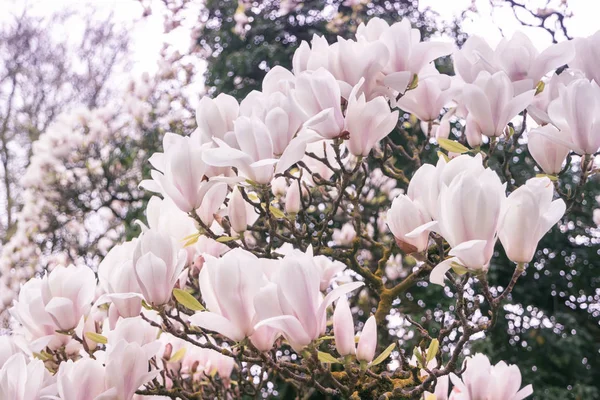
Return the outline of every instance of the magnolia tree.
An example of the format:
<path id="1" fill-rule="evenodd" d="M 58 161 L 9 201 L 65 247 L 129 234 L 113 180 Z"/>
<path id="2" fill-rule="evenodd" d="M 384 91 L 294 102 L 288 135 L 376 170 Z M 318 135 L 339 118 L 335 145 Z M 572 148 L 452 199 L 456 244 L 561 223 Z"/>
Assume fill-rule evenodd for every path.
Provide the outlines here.
<path id="1" fill-rule="evenodd" d="M 600 147 L 600 89 L 598 83 L 599 36 L 557 44 L 539 53 L 526 36 L 518 34 L 493 48 L 474 36 L 458 51 L 445 42 L 424 42 L 406 20 L 392 25 L 376 18 L 358 28 L 355 39 L 340 38 L 332 44 L 317 36 L 295 51 L 292 71 L 276 66 L 265 77 L 261 91 L 253 91 L 240 103 L 227 94 L 202 99 L 196 114 L 198 128 L 188 136 L 165 134 L 162 151 L 150 156 L 151 177 L 139 185 L 157 196 L 150 198 L 140 236 L 111 249 L 95 272 L 83 265 L 55 265 L 49 273 L 25 282 L 11 310 L 15 333 L 0 343 L 0 397 L 12 399 L 175 399 L 310 396 L 316 393 L 344 398 L 409 399 L 523 399 L 533 393 L 531 385 L 522 386 L 518 367 L 501 361 L 493 365 L 484 354 L 470 354 L 469 341 L 493 333 L 496 319 L 536 252 L 539 240 L 581 201 L 583 183 L 595 172 L 593 157 Z M 440 296 L 454 304 L 428 310 L 436 328 L 428 329 L 399 304 L 414 285 L 430 290 L 443 286 Z M 526 141 L 541 173 L 524 182 L 512 176 L 510 164 L 493 161 L 513 159 L 519 141 Z M 509 282 L 489 281 L 488 267 L 502 251 L 515 267 Z M 432 61 L 452 53 L 457 76 L 438 74 Z M 579 185 L 566 191 L 560 181 L 565 170 L 578 167 Z M 434 165 L 420 160 L 424 146 L 439 143 L 439 158 Z"/>

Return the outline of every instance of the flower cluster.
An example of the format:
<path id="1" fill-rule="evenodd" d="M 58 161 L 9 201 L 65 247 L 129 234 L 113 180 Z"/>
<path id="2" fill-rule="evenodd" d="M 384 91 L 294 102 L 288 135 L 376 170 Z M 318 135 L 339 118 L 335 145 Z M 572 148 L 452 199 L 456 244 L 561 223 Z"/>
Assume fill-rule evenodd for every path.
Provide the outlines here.
<path id="1" fill-rule="evenodd" d="M 97 277 L 86 265 L 60 265 L 24 284 L 10 312 L 15 321 L 15 337 L 1 343 L 0 391 L 7 398 L 130 399 L 142 396 L 240 398 L 245 394 L 273 394 L 275 384 L 290 384 L 298 394 L 312 387 L 325 394 L 353 398 L 522 399 L 532 393 L 531 385 L 522 389 L 519 368 L 500 362 L 493 366 L 483 354 L 467 359 L 464 373 L 457 364 L 472 336 L 491 333 L 498 310 L 535 254 L 540 240 L 578 199 L 578 193 L 554 200 L 556 176 L 571 151 L 583 157 L 584 179 L 592 172 L 590 158 L 600 148 L 600 127 L 594 107 L 600 106 L 600 91 L 587 61 L 597 50 L 596 37 L 554 45 L 539 54 L 527 37 L 518 34 L 493 49 L 477 37 L 470 38 L 460 51 L 443 42 L 423 42 L 407 20 L 390 25 L 379 18 L 359 26 L 354 39 L 340 38 L 333 44 L 318 36 L 300 45 L 293 58 L 293 71 L 277 66 L 268 72 L 261 88 L 240 101 L 226 94 L 201 99 L 196 115 L 197 127 L 190 135 L 164 134 L 162 151 L 148 158 L 153 170 L 139 186 L 152 193 L 140 236 L 112 248 L 97 268 Z M 395 308 L 402 293 L 428 278 L 431 283 L 452 286 L 447 291 L 456 301 L 438 322 L 437 337 Z M 490 161 L 499 147 L 509 148 L 525 136 L 527 114 L 542 125 L 528 133 L 530 152 L 546 175 L 520 182 Z M 491 289 L 487 274 L 499 240 L 508 259 L 516 264 L 514 276 L 504 290 Z M 442 150 L 436 165 L 420 162 L 419 152 L 435 139 Z M 454 52 L 455 77 L 438 73 L 432 61 Z M 26 383 L 26 395 L 4 378 L 9 368 Z M 413 331 L 403 341 L 391 336 L 388 328 L 395 323 Z M 417 337 L 413 362 L 407 362 L 405 346 Z M 561 69 L 547 80 L 548 73 L 568 63 L 582 70 Z M 410 113 L 423 122 L 406 131 Z M 411 167 L 398 169 L 397 158 L 407 159 Z M 520 115 L 524 118 L 518 132 L 513 120 Z M 464 121 L 464 133 L 451 126 Z M 17 345 L 17 337 L 25 339 L 23 349 Z M 448 398 L 449 378 L 455 387 Z M 477 287 L 477 296 L 464 287 Z"/>

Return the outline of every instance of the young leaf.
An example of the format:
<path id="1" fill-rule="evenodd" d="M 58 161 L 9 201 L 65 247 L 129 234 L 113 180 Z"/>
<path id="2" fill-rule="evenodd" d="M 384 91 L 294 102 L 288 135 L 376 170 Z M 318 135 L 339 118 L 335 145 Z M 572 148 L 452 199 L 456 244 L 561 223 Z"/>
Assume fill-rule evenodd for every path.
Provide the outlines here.
<path id="1" fill-rule="evenodd" d="M 454 153 L 461 154 L 471 151 L 466 147 L 458 142 L 443 138 L 438 138 L 437 140 L 441 148 L 448 151 Z"/>
<path id="2" fill-rule="evenodd" d="M 189 293 L 181 289 L 176 288 L 173 290 L 173 294 L 178 303 L 191 310 L 196 311 L 204 311 L 205 309 L 200 302 Z"/>
<path id="3" fill-rule="evenodd" d="M 198 240 L 200 236 L 199 232 L 198 234 L 191 235 L 191 237 L 187 238 L 187 240 L 184 244 L 184 247 L 187 247 L 192 245 L 196 243 Z M 186 240 L 186 239 L 185 237 L 184 240 Z"/>
<path id="4" fill-rule="evenodd" d="M 220 243 L 226 243 L 232 241 L 237 240 L 237 238 L 228 236 L 222 236 L 216 239 L 216 241 Z"/>
<path id="5" fill-rule="evenodd" d="M 419 368 L 423 368 L 424 364 L 423 354 L 422 353 L 419 347 L 414 347 L 413 351 L 413 355 L 414 355 L 417 361 L 417 364 Z"/>
<path id="6" fill-rule="evenodd" d="M 546 177 L 550 179 L 552 181 L 557 181 L 558 179 L 559 178 L 555 175 L 543 174 L 536 174 L 536 176 L 537 178 Z"/>
<path id="7" fill-rule="evenodd" d="M 286 217 L 284 213 L 282 211 L 275 207 L 271 205 L 269 207 L 270 213 L 277 219 L 285 219 Z"/>
<path id="8" fill-rule="evenodd" d="M 329 354 L 321 351 L 318 351 L 318 359 L 323 363 L 340 363 L 340 361 L 336 359 L 336 358 Z"/>
<path id="9" fill-rule="evenodd" d="M 437 339 L 433 339 L 430 344 L 427 350 L 426 357 L 426 363 L 428 363 L 432 360 L 434 359 L 438 352 L 439 348 L 439 342 Z"/>
<path id="10" fill-rule="evenodd" d="M 437 152 L 438 158 L 442 158 L 447 162 L 451 161 L 450 160 L 448 156 L 444 153 L 440 151 Z"/>
<path id="11" fill-rule="evenodd" d="M 94 332 L 86 332 L 85 335 L 87 338 L 94 342 L 101 344 L 107 344 L 108 342 L 107 338 L 104 336 Z"/>
<path id="12" fill-rule="evenodd" d="M 536 90 L 535 94 L 536 96 L 542 92 L 545 88 L 545 83 L 543 81 L 539 81 L 537 85 L 536 86 Z"/>
<path id="13" fill-rule="evenodd" d="M 187 348 L 183 347 L 176 352 L 172 356 L 169 360 L 169 362 L 173 362 L 174 363 L 179 361 L 182 360 L 185 355 L 186 351 L 186 349 Z"/>
<path id="14" fill-rule="evenodd" d="M 372 366 L 377 365 L 384 361 L 391 353 L 397 344 L 393 343 L 387 347 L 371 364 Z"/>

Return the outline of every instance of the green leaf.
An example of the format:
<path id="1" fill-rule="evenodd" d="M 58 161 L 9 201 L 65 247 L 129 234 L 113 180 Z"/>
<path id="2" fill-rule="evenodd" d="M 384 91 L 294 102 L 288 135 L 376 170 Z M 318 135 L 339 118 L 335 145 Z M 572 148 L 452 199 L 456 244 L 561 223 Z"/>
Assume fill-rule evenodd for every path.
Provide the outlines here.
<path id="1" fill-rule="evenodd" d="M 226 236 L 222 236 L 216 239 L 216 241 L 220 243 L 225 243 L 236 240 L 238 239 L 236 237 Z"/>
<path id="2" fill-rule="evenodd" d="M 552 181 L 557 181 L 558 179 L 559 178 L 555 175 L 543 174 L 537 174 L 536 176 L 537 178 L 546 177 L 550 179 Z"/>
<path id="3" fill-rule="evenodd" d="M 104 336 L 94 332 L 86 332 L 85 335 L 87 338 L 94 342 L 101 344 L 107 344 L 108 342 L 107 338 Z"/>
<path id="4" fill-rule="evenodd" d="M 142 299 L 142 307 L 143 307 L 147 310 L 153 310 L 152 306 L 149 305 L 146 301 Z"/>
<path id="5" fill-rule="evenodd" d="M 327 353 L 320 351 L 318 351 L 318 359 L 323 363 L 340 363 L 340 361 L 333 356 Z"/>
<path id="6" fill-rule="evenodd" d="M 414 355 L 417 361 L 417 364 L 419 368 L 423 368 L 425 363 L 424 362 L 423 355 L 419 347 L 414 347 L 413 351 L 413 355 Z"/>
<path id="7" fill-rule="evenodd" d="M 545 83 L 543 81 L 539 81 L 537 85 L 536 86 L 536 90 L 535 95 L 537 95 L 544 91 L 545 85 Z"/>
<path id="8" fill-rule="evenodd" d="M 184 358 L 186 352 L 186 348 L 184 347 L 182 347 L 176 352 L 172 356 L 168 361 L 173 363 L 178 362 Z"/>
<path id="9" fill-rule="evenodd" d="M 282 211 L 275 207 L 271 205 L 270 204 L 269 209 L 270 211 L 273 216 L 278 219 L 285 219 L 286 217 L 284 213 Z"/>
<path id="10" fill-rule="evenodd" d="M 187 241 L 184 243 L 184 247 L 187 247 L 196 243 L 201 235 L 199 234 L 201 233 L 196 233 L 183 239 L 183 240 Z"/>
<path id="11" fill-rule="evenodd" d="M 205 309 L 200 302 L 189 293 L 181 289 L 176 288 L 173 290 L 173 294 L 178 303 L 191 310 L 196 311 L 204 311 Z"/>
<path id="12" fill-rule="evenodd" d="M 427 350 L 426 357 L 426 363 L 428 363 L 435 358 L 439 350 L 439 342 L 437 339 L 433 339 L 430 344 Z"/>
<path id="13" fill-rule="evenodd" d="M 397 344 L 393 343 L 392 343 L 371 363 L 372 366 L 377 365 L 384 361 L 391 353 Z"/>
<path id="14" fill-rule="evenodd" d="M 459 142 L 443 138 L 438 138 L 437 140 L 441 148 L 448 151 L 453 153 L 462 154 L 470 151 L 469 149 L 460 143 Z"/>
<path id="15" fill-rule="evenodd" d="M 447 162 L 451 161 L 450 160 L 448 156 L 444 153 L 440 151 L 437 152 L 438 158 L 442 158 Z"/>
<path id="16" fill-rule="evenodd" d="M 419 81 L 418 75 L 416 74 L 414 74 L 412 80 L 407 88 L 407 91 L 410 90 L 417 88 Z"/>
<path id="17" fill-rule="evenodd" d="M 317 339 L 320 342 L 328 340 L 334 340 L 334 336 L 324 336 Z"/>
<path id="18" fill-rule="evenodd" d="M 459 275 L 463 275 L 469 271 L 462 265 L 455 262 L 451 262 L 451 267 L 455 273 Z"/>

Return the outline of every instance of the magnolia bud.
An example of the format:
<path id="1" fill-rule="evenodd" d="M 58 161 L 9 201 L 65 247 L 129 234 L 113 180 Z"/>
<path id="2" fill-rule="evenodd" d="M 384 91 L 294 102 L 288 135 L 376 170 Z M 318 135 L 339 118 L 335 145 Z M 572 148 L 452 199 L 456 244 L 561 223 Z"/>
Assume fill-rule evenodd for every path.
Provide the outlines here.
<path id="1" fill-rule="evenodd" d="M 300 185 L 296 182 L 292 182 L 286 194 L 285 203 L 285 211 L 289 214 L 297 214 L 301 207 L 301 194 Z"/>
<path id="2" fill-rule="evenodd" d="M 231 226 L 236 233 L 241 233 L 245 231 L 247 226 L 246 203 L 241 193 L 237 187 L 234 187 L 231 195 L 230 200 L 228 207 L 228 211 L 229 219 Z"/>
<path id="3" fill-rule="evenodd" d="M 333 326 L 336 348 L 339 354 L 342 356 L 350 355 L 355 353 L 354 328 L 354 324 L 352 314 L 346 297 L 344 294 L 337 302 L 333 317 Z"/>
<path id="4" fill-rule="evenodd" d="M 366 321 L 358 343 L 356 352 L 356 356 L 359 361 L 371 362 L 374 357 L 377 345 L 377 324 L 374 316 L 372 316 Z"/>

